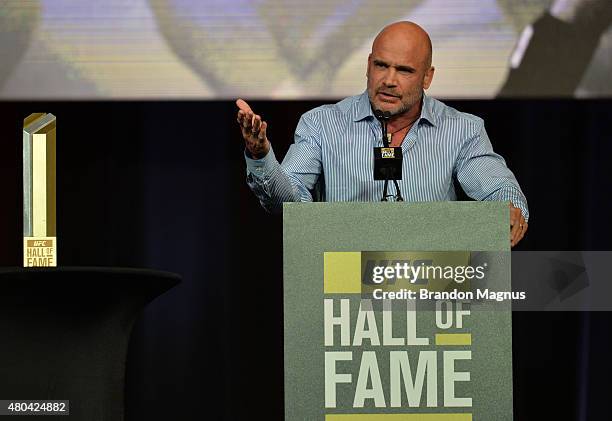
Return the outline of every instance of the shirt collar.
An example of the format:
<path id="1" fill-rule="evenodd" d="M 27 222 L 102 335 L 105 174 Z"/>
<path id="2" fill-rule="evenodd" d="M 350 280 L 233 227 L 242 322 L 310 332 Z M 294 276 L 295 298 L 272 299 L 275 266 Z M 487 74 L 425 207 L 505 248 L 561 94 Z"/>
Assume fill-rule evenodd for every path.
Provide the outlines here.
<path id="1" fill-rule="evenodd" d="M 432 126 L 436 126 L 438 123 L 438 119 L 433 111 L 434 99 L 428 96 L 423 91 L 423 101 L 420 118 L 426 121 L 432 125 Z"/>
<path id="2" fill-rule="evenodd" d="M 374 116 L 366 89 L 359 97 L 354 108 L 353 114 L 353 118 L 355 122 L 365 119 L 369 117 L 375 118 Z M 433 98 L 428 97 L 423 91 L 423 102 L 420 119 L 424 120 L 434 126 L 437 125 L 437 118 L 433 111 Z"/>
<path id="3" fill-rule="evenodd" d="M 353 113 L 354 121 L 356 122 L 365 119 L 369 117 L 374 117 L 368 95 L 366 89 L 359 97 L 354 108 Z"/>

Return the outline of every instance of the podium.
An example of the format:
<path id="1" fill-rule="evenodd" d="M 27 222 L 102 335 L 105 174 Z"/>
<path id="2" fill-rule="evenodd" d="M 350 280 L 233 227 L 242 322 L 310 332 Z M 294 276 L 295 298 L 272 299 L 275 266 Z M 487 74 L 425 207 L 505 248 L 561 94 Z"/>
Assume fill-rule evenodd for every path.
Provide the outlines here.
<path id="1" fill-rule="evenodd" d="M 57 268 L 0 268 L 0 335 L 2 342 L 0 349 L 0 396 L 6 400 L 70 400 L 70 420 L 97 421 L 117 421 L 123 419 L 126 356 L 130 333 L 134 322 L 146 304 L 180 282 L 179 275 L 158 271 L 133 269 L 61 267 Z M 28 416 L 18 418 L 26 420 Z"/>
<path id="2" fill-rule="evenodd" d="M 455 268 L 479 264 L 486 273 L 486 289 L 510 291 L 509 204 L 505 202 L 384 203 L 289 203 L 284 205 L 284 323 L 285 419 L 317 421 L 425 421 L 512 420 L 512 366 L 511 311 L 509 305 L 482 298 L 475 300 L 374 300 L 369 280 L 378 267 L 384 268 L 407 262 L 414 267 L 443 265 Z M 409 287 L 419 290 L 436 281 L 420 274 Z M 454 276 L 445 286 L 447 291 L 458 278 Z M 471 288 L 479 287 L 479 279 L 472 279 Z M 392 292 L 399 293 L 398 284 L 390 285 Z"/>

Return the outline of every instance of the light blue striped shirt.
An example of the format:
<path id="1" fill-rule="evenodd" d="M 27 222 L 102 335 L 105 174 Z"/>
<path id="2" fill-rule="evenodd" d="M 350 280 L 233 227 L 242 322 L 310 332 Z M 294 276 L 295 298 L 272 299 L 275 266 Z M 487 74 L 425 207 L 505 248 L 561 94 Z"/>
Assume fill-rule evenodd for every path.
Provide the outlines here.
<path id="1" fill-rule="evenodd" d="M 302 116 L 296 129 L 294 141 L 280 165 L 272 149 L 263 159 L 254 160 L 245 155 L 247 166 L 247 183 L 267 211 L 280 211 L 285 201 L 381 201 L 384 182 L 373 180 L 373 147 L 382 146 L 382 128 L 372 111 L 366 91 L 360 95 L 347 98 L 335 104 L 324 105 L 309 111 Z M 509 201 L 521 209 L 524 216 L 528 220 L 527 202 L 514 175 L 507 167 L 503 158 L 494 152 L 481 118 L 458 111 L 424 94 L 421 115 L 406 135 L 402 144 L 403 160 L 402 179 L 399 183 L 404 200 L 410 202 L 457 200 L 453 179 L 457 179 L 468 196 L 477 200 Z M 389 183 L 389 193 L 395 194 L 393 183 Z"/>

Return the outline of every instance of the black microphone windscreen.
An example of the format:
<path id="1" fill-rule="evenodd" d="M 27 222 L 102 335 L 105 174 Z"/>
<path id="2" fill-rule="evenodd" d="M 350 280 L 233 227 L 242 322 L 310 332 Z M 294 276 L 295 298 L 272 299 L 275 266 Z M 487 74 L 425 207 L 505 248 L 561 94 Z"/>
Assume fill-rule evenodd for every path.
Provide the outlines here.
<path id="1" fill-rule="evenodd" d="M 376 118 L 379 119 L 383 119 L 384 117 L 384 112 L 380 110 L 376 109 L 373 110 L 373 111 Z"/>

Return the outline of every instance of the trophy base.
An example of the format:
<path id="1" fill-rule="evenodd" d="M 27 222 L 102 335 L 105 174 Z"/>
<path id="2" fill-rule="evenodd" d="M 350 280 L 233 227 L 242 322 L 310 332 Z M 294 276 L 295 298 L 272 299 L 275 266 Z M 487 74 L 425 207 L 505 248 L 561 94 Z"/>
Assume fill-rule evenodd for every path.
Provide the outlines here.
<path id="1" fill-rule="evenodd" d="M 57 237 L 24 237 L 23 262 L 23 267 L 57 267 Z"/>

